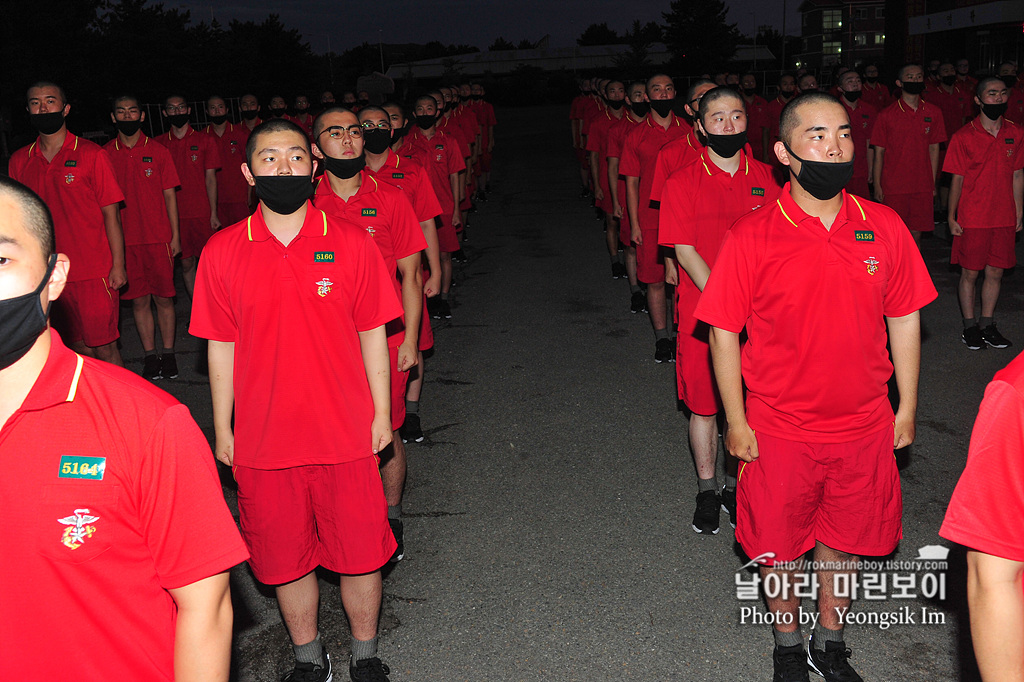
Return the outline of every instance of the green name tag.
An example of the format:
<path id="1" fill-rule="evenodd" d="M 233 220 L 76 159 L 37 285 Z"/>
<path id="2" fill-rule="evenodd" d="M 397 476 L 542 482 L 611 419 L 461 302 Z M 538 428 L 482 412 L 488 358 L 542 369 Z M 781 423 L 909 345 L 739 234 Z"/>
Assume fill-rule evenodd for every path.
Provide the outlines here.
<path id="1" fill-rule="evenodd" d="M 334 262 L 334 252 L 316 252 L 314 258 L 314 262 Z"/>
<path id="2" fill-rule="evenodd" d="M 1014 142 L 1013 138 L 1005 138 L 1004 141 L 1005 143 L 1010 145 L 1014 144 Z"/>
<path id="3" fill-rule="evenodd" d="M 404 173 L 398 172 L 394 172 L 392 175 L 393 179 L 403 179 L 404 177 Z"/>
<path id="4" fill-rule="evenodd" d="M 765 196 L 765 191 L 763 188 L 755 187 L 753 188 L 752 189 L 752 196 L 761 196 L 761 197 Z"/>
<path id="5" fill-rule="evenodd" d="M 930 117 L 924 117 L 924 122 L 932 122 L 932 118 Z"/>
<path id="6" fill-rule="evenodd" d="M 190 150 L 194 151 L 198 151 L 199 149 L 200 148 L 196 145 L 192 145 L 190 148 Z"/>
<path id="7" fill-rule="evenodd" d="M 67 167 L 76 167 L 78 161 L 74 160 L 66 160 L 64 166 Z"/>
<path id="8" fill-rule="evenodd" d="M 105 457 L 71 456 L 61 456 L 58 478 L 97 480 L 102 480 L 105 472 Z"/>
<path id="9" fill-rule="evenodd" d="M 148 157 L 145 156 L 141 158 L 144 163 L 152 163 L 153 159 L 153 157 Z"/>
<path id="10" fill-rule="evenodd" d="M 363 208 L 360 214 L 364 217 L 377 217 L 377 208 Z"/>
<path id="11" fill-rule="evenodd" d="M 874 242 L 874 235 L 872 231 L 855 231 L 855 241 Z"/>

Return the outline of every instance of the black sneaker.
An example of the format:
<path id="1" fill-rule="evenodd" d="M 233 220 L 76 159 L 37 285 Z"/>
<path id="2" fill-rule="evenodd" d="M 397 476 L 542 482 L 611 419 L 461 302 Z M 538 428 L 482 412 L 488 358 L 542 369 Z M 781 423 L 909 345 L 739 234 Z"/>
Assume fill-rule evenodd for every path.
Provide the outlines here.
<path id="1" fill-rule="evenodd" d="M 435 296 L 435 297 L 427 299 L 427 313 L 434 319 L 441 319 L 439 312 L 440 302 L 440 298 Z"/>
<path id="2" fill-rule="evenodd" d="M 809 682 L 809 677 L 804 650 L 801 643 L 790 647 L 774 647 L 773 658 L 774 669 L 773 682 Z"/>
<path id="3" fill-rule="evenodd" d="M 424 440 L 424 436 L 418 414 L 412 413 L 407 413 L 405 421 L 403 425 L 399 430 L 403 443 L 414 442 L 419 443 Z"/>
<path id="4" fill-rule="evenodd" d="M 962 340 L 970 350 L 980 350 L 986 348 L 984 336 L 978 325 L 974 325 L 964 329 L 962 336 Z"/>
<path id="5" fill-rule="evenodd" d="M 452 260 L 459 263 L 467 263 L 468 259 L 465 254 L 461 248 L 452 254 Z"/>
<path id="6" fill-rule="evenodd" d="M 825 642 L 825 651 L 814 649 L 813 635 L 809 638 L 806 662 L 808 669 L 823 677 L 826 682 L 863 682 L 863 678 L 852 668 L 848 661 L 852 654 L 850 649 L 845 647 L 845 643 L 829 641 Z"/>
<path id="7" fill-rule="evenodd" d="M 647 312 L 646 297 L 642 291 L 636 291 L 631 296 L 630 312 L 634 314 Z"/>
<path id="8" fill-rule="evenodd" d="M 482 202 L 487 202 L 488 200 L 486 191 L 482 190 L 478 190 L 477 195 L 478 200 Z"/>
<path id="9" fill-rule="evenodd" d="M 627 277 L 626 269 L 624 264 L 616 261 L 611 264 L 612 277 L 615 279 L 619 279 Z"/>
<path id="10" fill-rule="evenodd" d="M 171 353 L 160 356 L 160 374 L 162 378 L 172 379 L 177 378 L 179 375 L 175 354 Z"/>
<path id="11" fill-rule="evenodd" d="M 438 306 L 437 313 L 434 314 L 435 319 L 451 319 L 452 317 L 451 309 L 448 300 L 441 300 Z"/>
<path id="12" fill-rule="evenodd" d="M 160 360 L 156 355 L 148 355 L 145 357 L 141 376 L 150 380 L 157 380 L 162 379 L 160 369 L 161 369 Z"/>
<path id="13" fill-rule="evenodd" d="M 586 198 L 590 196 L 591 194 L 589 188 L 583 188 L 580 194 L 580 198 Z"/>
<path id="14" fill-rule="evenodd" d="M 723 487 L 720 493 L 721 506 L 722 510 L 728 513 L 730 524 L 734 530 L 736 527 L 736 489 L 730 490 Z"/>
<path id="15" fill-rule="evenodd" d="M 325 665 L 323 666 L 311 663 L 305 663 L 297 662 L 295 668 L 282 678 L 282 682 L 332 682 L 333 678 L 332 668 L 329 654 L 325 651 L 324 653 Z"/>
<path id="16" fill-rule="evenodd" d="M 390 670 L 388 666 L 382 663 L 378 657 L 367 659 L 363 659 L 350 665 L 350 675 L 352 682 L 390 682 L 388 677 Z"/>
<path id="17" fill-rule="evenodd" d="M 719 513 L 721 501 L 717 493 L 713 490 L 699 492 L 696 499 L 696 509 L 694 513 L 692 527 L 695 532 L 702 534 L 717 534 L 719 530 Z"/>
<path id="18" fill-rule="evenodd" d="M 396 563 L 400 561 L 404 558 L 404 525 L 401 519 L 393 519 L 389 518 L 388 522 L 397 543 L 397 547 L 394 553 L 389 560 L 389 563 Z"/>
<path id="19" fill-rule="evenodd" d="M 1009 347 L 1013 344 L 1000 334 L 994 323 L 993 323 L 980 330 L 980 334 L 986 344 L 989 346 L 1000 349 Z"/>
<path id="20" fill-rule="evenodd" d="M 674 347 L 672 339 L 667 338 L 663 338 L 656 341 L 655 363 L 672 362 L 674 359 Z"/>

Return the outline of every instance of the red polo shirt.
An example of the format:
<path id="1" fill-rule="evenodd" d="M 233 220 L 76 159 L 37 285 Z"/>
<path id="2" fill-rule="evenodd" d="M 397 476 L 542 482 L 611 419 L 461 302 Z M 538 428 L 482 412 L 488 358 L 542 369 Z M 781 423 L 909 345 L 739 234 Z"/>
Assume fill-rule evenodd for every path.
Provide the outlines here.
<path id="1" fill-rule="evenodd" d="M 402 157 L 389 149 L 384 162 L 379 171 L 373 171 L 367 166 L 363 171 L 379 181 L 402 190 L 409 200 L 418 221 L 425 222 L 441 214 L 441 207 L 423 167 L 414 160 Z"/>
<path id="2" fill-rule="evenodd" d="M 401 284 L 398 278 L 398 260 L 417 254 L 426 248 L 426 242 L 412 208 L 402 191 L 379 182 L 364 170 L 359 190 L 347 202 L 333 192 L 325 175 L 317 181 L 316 192 L 312 200 L 315 207 L 324 211 L 329 215 L 358 225 L 366 230 L 381 253 L 387 271 L 391 276 L 397 297 L 401 300 Z M 404 315 L 401 319 L 391 321 L 387 327 L 389 346 L 398 348 L 404 340 Z"/>
<path id="3" fill-rule="evenodd" d="M 871 145 L 884 149 L 881 183 L 884 194 L 931 193 L 934 185 L 929 150 L 930 144 L 939 144 L 947 140 L 942 114 L 936 106 L 921 100 L 916 111 L 900 99 L 879 113 L 876 119 L 871 140 Z"/>
<path id="4" fill-rule="evenodd" d="M 372 456 L 370 439 L 373 405 L 363 363 L 358 332 L 371 330 L 399 317 L 403 313 L 379 251 L 362 227 L 327 216 L 307 202 L 305 221 L 299 233 L 287 247 L 270 234 L 260 208 L 249 218 L 214 234 L 204 250 L 198 271 L 189 332 L 202 338 L 234 343 L 235 465 L 260 469 L 278 469 L 311 464 L 337 464 Z"/>
<path id="5" fill-rule="evenodd" d="M 49 163 L 41 152 L 37 141 L 16 151 L 9 161 L 9 176 L 37 192 L 47 205 L 53 217 L 56 249 L 68 255 L 71 262 L 68 281 L 72 282 L 109 277 L 112 260 L 101 208 L 125 201 L 108 154 L 97 145 L 68 132 L 58 154 Z"/>
<path id="6" fill-rule="evenodd" d="M 450 222 L 455 206 L 455 200 L 452 192 L 450 175 L 458 173 L 466 169 L 465 163 L 458 149 L 458 144 L 451 136 L 435 128 L 434 136 L 428 139 L 418 127 L 413 127 L 404 139 L 403 150 L 427 170 L 427 174 L 441 208 L 440 216 L 446 225 Z"/>
<path id="7" fill-rule="evenodd" d="M 755 95 L 749 103 L 744 95 L 744 100 L 747 116 L 747 135 L 754 159 L 760 161 L 764 158 L 763 133 L 764 128 L 771 129 L 771 120 L 768 113 L 768 102 L 761 96 Z"/>
<path id="8" fill-rule="evenodd" d="M 179 218 L 183 219 L 210 220 L 211 209 L 206 189 L 206 170 L 222 168 L 220 155 L 216 144 L 208 135 L 197 132 L 190 126 L 185 135 L 180 139 L 175 136 L 173 130 L 154 139 L 164 145 L 171 153 L 181 184 L 181 188 L 177 195 Z"/>
<path id="9" fill-rule="evenodd" d="M 774 142 L 779 140 L 779 123 L 782 110 L 788 102 L 793 100 L 784 100 L 778 96 L 770 101 L 766 107 L 766 111 L 768 122 L 770 128 L 769 139 L 769 146 L 774 145 Z M 773 154 L 773 163 L 778 163 Z"/>
<path id="10" fill-rule="evenodd" d="M 737 333 L 746 328 L 749 340 L 743 348 L 742 371 L 747 390 L 746 411 L 751 428 L 774 436 L 801 442 L 848 442 L 888 426 L 893 418 L 886 385 L 894 370 L 889 360 L 885 317 L 907 316 L 937 298 L 935 287 L 907 228 L 892 209 L 843 193 L 843 206 L 829 231 L 817 218 L 809 216 L 792 200 L 787 182 L 777 202 L 740 218 L 727 234 L 694 315 L 713 326 Z"/>
<path id="11" fill-rule="evenodd" d="M 839 100 L 844 106 L 849 117 L 851 126 L 851 135 L 855 149 L 853 177 L 859 179 L 864 178 L 869 182 L 867 158 L 869 140 L 871 140 L 877 115 L 876 109 L 871 105 L 863 102 L 863 95 L 860 101 L 856 103 L 856 108 L 851 107 L 844 97 L 840 96 Z"/>
<path id="12" fill-rule="evenodd" d="M 0 644 L 5 679 L 55 679 L 68 677 L 69 658 L 54 654 L 54 632 L 88 643 L 88 651 L 75 656 L 73 678 L 87 680 L 172 680 L 177 607 L 167 590 L 183 587 L 224 571 L 249 558 L 224 499 L 209 444 L 184 405 L 127 370 L 75 354 L 51 330 L 51 348 L 45 366 L 22 405 L 0 429 L 0 461 L 6 474 L 0 478 L 0 499 L 4 499 L 6 524 L 0 567 L 7 590 L 0 604 Z"/>
<path id="13" fill-rule="evenodd" d="M 685 137 L 674 140 L 661 149 L 656 160 L 651 192 L 651 201 L 661 202 L 665 183 L 670 175 L 698 159 L 704 150 L 703 145 L 698 140 L 695 132 L 691 130 Z"/>
<path id="14" fill-rule="evenodd" d="M 691 127 L 673 113 L 669 117 L 669 123 L 667 129 L 652 120 L 653 116 L 649 115 L 629 133 L 624 143 L 619 169 L 620 175 L 639 178 L 638 205 L 638 218 L 642 230 L 658 230 L 658 212 L 650 207 L 651 193 L 658 154 L 665 145 L 674 140 L 685 136 L 691 131 Z M 620 202 L 626 199 L 622 196 Z"/>
<path id="15" fill-rule="evenodd" d="M 598 181 L 604 197 L 598 204 L 599 208 L 607 213 L 611 213 L 612 207 L 608 178 L 608 160 L 604 152 L 607 147 L 609 134 L 612 127 L 619 123 L 621 119 L 616 117 L 606 110 L 590 127 L 590 133 L 587 138 L 586 151 L 593 152 L 597 155 L 598 167 Z"/>
<path id="16" fill-rule="evenodd" d="M 865 81 L 862 85 L 862 101 L 873 106 L 877 111 L 881 111 L 892 103 L 893 99 L 888 87 L 880 83 L 870 84 Z"/>
<path id="17" fill-rule="evenodd" d="M 956 84 L 952 87 L 952 91 L 947 91 L 941 83 L 930 87 L 923 95 L 928 102 L 936 106 L 942 111 L 945 130 L 948 138 L 963 126 L 970 113 L 974 93 L 966 91 Z"/>
<path id="18" fill-rule="evenodd" d="M 125 245 L 160 244 L 171 243 L 172 232 L 163 190 L 173 189 L 180 184 L 173 162 L 167 149 L 161 145 L 152 142 L 143 132 L 133 148 L 124 145 L 118 135 L 103 147 L 108 152 L 119 184 L 125 191 L 127 198 L 120 214 Z"/>
<path id="19" fill-rule="evenodd" d="M 962 192 L 957 208 L 957 221 L 964 228 L 1012 227 L 1016 225 L 1016 207 L 1013 194 L 1013 173 L 1024 168 L 1024 129 L 1019 125 L 1004 118 L 998 134 L 994 136 L 985 131 L 977 118 L 953 134 L 943 165 L 943 171 L 964 177 Z"/>
<path id="20" fill-rule="evenodd" d="M 224 135 L 218 135 L 211 124 L 203 132 L 212 139 L 217 146 L 221 165 L 217 177 L 217 190 L 218 204 L 239 203 L 248 203 L 249 187 L 241 170 L 241 164 L 246 163 L 245 150 L 250 131 L 244 125 L 226 122 Z"/>

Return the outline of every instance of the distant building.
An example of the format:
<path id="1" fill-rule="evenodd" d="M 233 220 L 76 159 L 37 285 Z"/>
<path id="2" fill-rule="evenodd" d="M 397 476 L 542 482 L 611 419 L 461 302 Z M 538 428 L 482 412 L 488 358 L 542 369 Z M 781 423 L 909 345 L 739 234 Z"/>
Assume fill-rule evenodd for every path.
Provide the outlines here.
<path id="1" fill-rule="evenodd" d="M 802 16 L 801 34 L 803 49 L 790 60 L 788 66 L 807 69 L 821 76 L 829 73 L 839 66 L 855 67 L 871 62 L 879 62 L 884 58 L 886 34 L 885 24 L 886 4 L 883 0 L 805 0 L 798 8 Z"/>
<path id="2" fill-rule="evenodd" d="M 906 4 L 906 27 L 907 33 L 905 61 L 926 61 L 931 59 L 954 60 L 966 56 L 974 73 L 995 72 L 1001 62 L 1011 60 L 1020 64 L 1024 54 L 1024 3 L 1019 0 L 986 1 L 982 0 L 913 0 Z"/>

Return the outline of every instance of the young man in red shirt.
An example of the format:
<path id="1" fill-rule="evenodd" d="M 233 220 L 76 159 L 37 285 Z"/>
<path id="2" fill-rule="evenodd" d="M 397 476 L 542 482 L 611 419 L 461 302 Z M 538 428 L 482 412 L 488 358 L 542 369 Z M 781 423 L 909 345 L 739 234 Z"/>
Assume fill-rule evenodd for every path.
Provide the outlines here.
<path id="1" fill-rule="evenodd" d="M 270 115 L 269 120 L 275 118 L 288 118 L 287 112 L 288 110 L 286 101 L 284 97 L 279 95 L 275 95 L 269 100 L 268 111 Z"/>
<path id="2" fill-rule="evenodd" d="M 1020 680 L 1024 664 L 1024 536 L 1020 532 L 1020 519 L 1024 512 L 1024 414 L 1024 355 L 1019 355 L 1006 367 L 997 373 L 986 389 L 972 433 L 966 466 L 957 484 L 939 532 L 942 537 L 967 547 L 967 597 L 973 648 L 982 679 L 987 681 Z"/>
<path id="3" fill-rule="evenodd" d="M 747 137 L 755 159 L 763 162 L 769 147 L 768 140 L 770 136 L 771 122 L 767 111 L 768 103 L 759 93 L 758 84 L 755 74 L 748 72 L 742 76 L 740 83 L 747 115 Z"/>
<path id="4" fill-rule="evenodd" d="M 605 152 L 610 130 L 621 121 L 624 114 L 625 96 L 625 85 L 620 81 L 609 81 L 605 88 L 605 95 L 607 99 L 607 108 L 590 126 L 586 149 L 588 153 L 596 206 L 604 214 L 605 222 L 606 242 L 611 263 L 612 277 L 616 279 L 626 277 L 626 270 L 620 250 L 619 223 L 613 214 L 612 200 L 609 181 L 608 162 Z"/>
<path id="5" fill-rule="evenodd" d="M 774 179 L 771 167 L 753 158 L 745 149 L 747 119 L 742 95 L 728 88 L 716 87 L 704 94 L 699 103 L 699 115 L 695 117 L 695 129 L 708 144 L 695 162 L 673 173 L 665 184 L 660 204 L 659 243 L 673 249 L 681 271 L 677 275 L 676 315 L 678 322 L 676 357 L 678 395 L 690 412 L 688 435 L 698 477 L 698 492 L 692 526 L 697 533 L 714 534 L 719 533 L 719 509 L 724 506 L 735 528 L 735 468 L 728 466 L 726 483 L 720 495 L 715 475 L 718 445 L 717 415 L 721 408 L 714 382 L 708 338 L 708 327 L 692 315 L 713 266 L 724 235 L 736 219 L 775 200 L 780 190 Z"/>
<path id="6" fill-rule="evenodd" d="M 42 679 L 228 681 L 233 625 L 228 570 L 248 557 L 225 502 L 206 439 L 183 405 L 128 371 L 73 353 L 47 325 L 48 312 L 66 285 L 70 262 L 65 254 L 52 252 L 54 229 L 49 210 L 40 198 L 16 181 L 0 176 L 0 304 L 4 311 L 4 332 L 0 339 L 0 456 L 6 475 L 0 479 L 0 496 L 9 507 L 0 569 L 9 588 L 0 604 L 0 649 L 5 679 Z M 52 634 L 62 631 L 89 643 L 89 652 L 72 661 L 53 654 Z"/>
<path id="7" fill-rule="evenodd" d="M 936 180 L 939 167 L 940 144 L 947 140 L 942 113 L 937 107 L 920 99 L 925 87 L 923 68 L 918 65 L 908 64 L 901 69 L 896 84 L 901 90 L 900 98 L 877 115 L 870 144 L 875 148 L 873 163 L 873 187 L 875 200 L 894 209 L 910 229 L 916 242 L 920 241 L 921 233 L 934 231 L 933 201 L 937 193 Z"/>
<path id="8" fill-rule="evenodd" d="M 676 94 L 673 80 L 665 74 L 652 76 L 646 83 L 646 95 L 652 107 L 644 121 L 633 129 L 625 140 L 619 166 L 619 174 L 626 176 L 626 197 L 631 229 L 631 241 L 636 244 L 638 280 L 647 284 L 647 307 L 656 339 L 655 359 L 656 363 L 673 362 L 674 348 L 669 331 L 664 260 L 658 246 L 658 212 L 650 206 L 652 182 L 658 153 L 666 144 L 689 133 L 692 128 L 673 113 L 672 107 Z"/>
<path id="9" fill-rule="evenodd" d="M 204 131 L 217 145 L 222 167 L 217 172 L 217 196 L 218 218 L 225 224 L 233 224 L 245 218 L 250 214 L 249 205 L 249 187 L 241 171 L 241 165 L 244 161 L 244 148 L 250 132 L 249 128 L 242 124 L 236 124 L 229 121 L 226 102 L 219 96 L 213 96 L 207 99 L 207 115 L 211 123 Z"/>
<path id="10" fill-rule="evenodd" d="M 385 324 L 402 315 L 391 278 L 369 234 L 357 225 L 335 219 L 310 205 L 314 164 L 305 132 L 293 122 L 273 119 L 255 129 L 247 144 L 245 174 L 261 202 L 255 214 L 212 237 L 201 261 L 192 310 L 191 333 L 209 340 L 209 369 L 218 460 L 232 468 L 237 485 L 241 530 L 251 553 L 250 566 L 258 580 L 274 587 L 297 661 L 289 679 L 332 680 L 332 664 L 318 633 L 319 584 L 314 569 L 319 565 L 341 574 L 341 597 L 353 636 L 350 675 L 355 682 L 386 682 L 387 668 L 375 653 L 382 584 L 380 570 L 397 547 L 389 526 L 377 455 L 391 442 L 390 379 Z"/>
<path id="11" fill-rule="evenodd" d="M 398 431 L 405 421 L 405 395 L 408 373 L 418 361 L 418 338 L 423 312 L 423 295 L 420 254 L 426 247 L 426 242 L 410 203 L 401 190 L 380 182 L 365 171 L 363 135 L 369 128 L 364 128 L 352 112 L 339 107 L 322 112 L 314 124 L 313 154 L 325 167 L 324 175 L 317 181 L 312 205 L 330 215 L 360 225 L 371 235 L 384 260 L 387 271 L 392 274 L 395 291 L 402 303 L 403 317 L 387 325 L 391 384 L 392 452 L 382 454 L 381 476 L 388 505 L 388 518 L 398 546 L 391 561 L 399 561 L 405 556 L 401 505 L 406 473 L 406 452 Z"/>
<path id="12" fill-rule="evenodd" d="M 164 145 L 170 151 L 181 185 L 177 196 L 183 277 L 187 292 L 191 298 L 194 290 L 198 259 L 206 243 L 212 234 L 222 226 L 217 210 L 217 170 L 221 168 L 221 160 L 217 145 L 212 138 L 193 129 L 188 121 L 192 109 L 181 95 L 172 95 L 165 100 L 163 113 L 171 127 L 169 132 L 154 139 Z"/>
<path id="13" fill-rule="evenodd" d="M 579 83 L 580 93 L 571 101 L 569 114 L 571 139 L 573 149 L 580 166 L 580 176 L 582 185 L 581 198 L 589 196 L 591 190 L 589 168 L 586 162 L 586 142 L 582 132 L 583 123 L 590 98 L 591 79 L 584 79 Z"/>
<path id="14" fill-rule="evenodd" d="M 257 126 L 263 122 L 259 115 L 260 111 L 260 106 L 258 100 L 254 94 L 245 94 L 240 99 L 239 107 L 242 123 L 247 129 L 247 136 Z"/>
<path id="15" fill-rule="evenodd" d="M 180 251 L 176 189 L 180 183 L 172 160 L 166 148 L 151 141 L 140 129 L 146 117 L 135 96 L 126 95 L 114 99 L 111 117 L 118 131 L 117 136 L 106 145 L 118 182 L 129 198 L 121 212 L 121 222 L 124 235 L 128 287 L 121 295 L 122 300 L 131 300 L 133 315 L 145 355 L 142 374 L 146 379 L 176 378 L 178 374 L 175 352 L 176 318 L 174 303 L 173 259 Z M 160 356 L 156 351 L 154 316 L 150 306 L 155 304 L 162 343 Z"/>
<path id="16" fill-rule="evenodd" d="M 796 572 L 778 564 L 798 563 L 813 548 L 816 561 L 839 567 L 834 573 L 854 575 L 858 555 L 884 556 L 894 550 L 902 534 L 899 476 L 892 450 L 914 441 L 920 352 L 919 310 L 938 295 L 920 255 L 901 220 L 892 210 L 841 191 L 852 173 L 853 145 L 846 111 L 830 94 L 812 93 L 796 98 L 782 113 L 776 153 L 791 172 L 778 202 L 742 217 L 729 229 L 694 314 L 712 327 L 709 337 L 717 383 L 726 415 L 725 450 L 741 460 L 737 493 L 737 539 L 747 555 L 762 565 L 762 579 L 795 582 Z M 861 680 L 849 664 L 839 609 L 850 607 L 850 598 L 840 596 L 831 575 L 819 573 L 818 618 L 805 653 L 797 616 L 800 600 L 791 590 L 767 597 L 768 611 L 782 613 L 775 627 L 775 681 L 807 682 L 809 666 L 829 682 Z M 894 372 L 900 400 L 895 417 L 889 401 L 887 383 Z M 749 335 L 741 355 L 740 332 Z"/>
<path id="17" fill-rule="evenodd" d="M 869 64 L 864 67 L 863 98 L 866 103 L 871 105 L 878 111 L 880 111 L 889 105 L 893 99 L 888 87 L 883 83 L 879 82 L 879 71 L 877 65 L 873 64 Z"/>
<path id="18" fill-rule="evenodd" d="M 312 136 L 312 131 L 314 119 L 309 110 L 310 108 L 309 98 L 305 95 L 297 95 L 294 100 L 293 107 L 294 114 L 290 116 L 291 120 L 296 123 L 306 131 L 308 135 Z"/>
<path id="19" fill-rule="evenodd" d="M 1009 92 L 1001 78 L 989 77 L 978 83 L 975 99 L 982 112 L 977 118 L 956 132 L 950 142 L 943 170 L 953 175 L 950 189 L 948 221 L 953 238 L 951 262 L 961 266 L 958 294 L 964 327 L 962 339 L 971 351 L 986 347 L 1005 348 L 1012 344 L 995 328 L 994 315 L 1004 270 L 1016 266 L 1015 233 L 1021 231 L 1024 194 L 1024 133 L 1021 126 L 1005 118 Z M 978 278 L 983 270 L 985 275 L 981 291 L 980 319 L 975 321 L 975 303 Z"/>
<path id="20" fill-rule="evenodd" d="M 665 181 L 675 172 L 685 167 L 698 158 L 704 150 L 704 145 L 692 129 L 685 137 L 676 139 L 664 146 L 658 153 L 651 191 L 652 205 L 661 201 Z M 704 94 L 717 87 L 712 80 L 698 79 L 690 85 L 686 95 L 686 102 L 683 108 L 692 121 L 696 116 L 700 101 Z"/>
<path id="21" fill-rule="evenodd" d="M 856 71 L 851 70 L 844 73 L 839 80 L 839 100 L 846 109 L 851 125 L 851 134 L 855 148 L 853 176 L 846 187 L 846 191 L 866 199 L 870 199 L 869 184 L 872 177 L 874 154 L 871 139 L 877 112 L 873 106 L 864 102 L 862 97 L 863 89 L 860 77 Z"/>
<path id="22" fill-rule="evenodd" d="M 40 134 L 36 141 L 14 153 L 9 163 L 9 177 L 26 185 L 42 197 L 53 213 L 56 246 L 76 262 L 61 300 L 54 309 L 55 326 L 63 332 L 74 350 L 117 365 L 123 364 L 118 348 L 118 290 L 127 282 L 123 232 L 120 224 L 119 205 L 124 199 L 107 154 L 93 143 L 69 133 L 64 120 L 71 108 L 61 87 L 51 82 L 39 82 L 28 89 L 27 108 L 31 122 Z"/>
<path id="23" fill-rule="evenodd" d="M 768 124 L 770 128 L 769 145 L 766 151 L 766 162 L 781 168 L 778 158 L 774 153 L 774 145 L 779 139 L 779 121 L 782 109 L 796 96 L 796 78 L 791 74 L 785 73 L 780 76 L 778 83 L 778 95 L 769 102 L 766 109 Z"/>
<path id="24" fill-rule="evenodd" d="M 475 82 L 470 85 L 473 102 L 472 106 L 481 125 L 481 173 L 478 193 L 482 201 L 487 201 L 486 194 L 489 184 L 494 145 L 495 141 L 494 135 L 497 122 L 494 106 L 484 99 L 486 92 L 484 87 L 481 83 Z"/>

